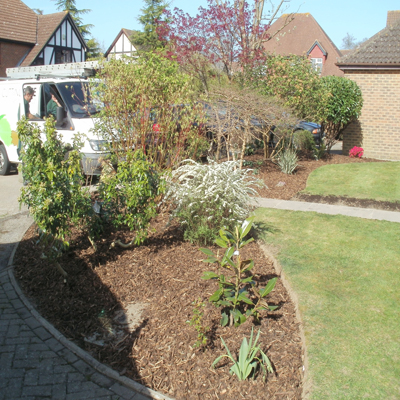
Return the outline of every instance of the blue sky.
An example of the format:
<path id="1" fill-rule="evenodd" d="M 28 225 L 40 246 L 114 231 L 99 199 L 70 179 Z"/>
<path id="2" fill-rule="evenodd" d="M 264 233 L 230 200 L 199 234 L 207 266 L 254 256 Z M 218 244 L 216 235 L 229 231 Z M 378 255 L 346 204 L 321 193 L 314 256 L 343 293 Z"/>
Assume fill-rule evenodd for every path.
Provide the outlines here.
<path id="1" fill-rule="evenodd" d="M 400 2 L 396 0 L 383 0 L 379 1 L 365 0 L 291 0 L 284 3 L 282 9 L 284 13 L 291 12 L 311 13 L 337 47 L 341 48 L 343 38 L 349 33 L 358 41 L 372 36 L 386 26 L 387 10 L 400 10 Z M 76 0 L 77 9 L 91 9 L 91 12 L 83 16 L 84 23 L 90 23 L 94 25 L 91 31 L 94 38 L 96 38 L 105 50 L 109 47 L 121 28 L 134 29 L 142 29 L 137 20 L 140 10 L 145 5 L 139 0 L 117 0 L 113 1 L 105 0 Z M 192 15 L 196 14 L 198 7 L 207 5 L 207 0 L 172 0 L 171 8 L 177 7 Z M 57 12 L 54 0 L 21 0 L 31 8 L 38 8 L 43 10 L 45 14 Z M 275 0 L 270 1 L 266 0 L 265 5 L 265 11 L 271 8 L 270 4 L 278 5 L 279 1 Z"/>

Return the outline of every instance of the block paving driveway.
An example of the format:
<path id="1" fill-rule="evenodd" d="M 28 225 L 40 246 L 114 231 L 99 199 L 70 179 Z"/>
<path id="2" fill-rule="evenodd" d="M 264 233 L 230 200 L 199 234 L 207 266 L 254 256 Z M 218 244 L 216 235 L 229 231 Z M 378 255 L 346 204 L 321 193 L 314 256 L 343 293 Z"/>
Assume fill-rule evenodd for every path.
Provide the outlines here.
<path id="1" fill-rule="evenodd" d="M 32 221 L 26 209 L 19 209 L 17 200 L 21 184 L 18 180 L 18 174 L 9 176 L 0 176 L 0 343 L 0 400 L 12 400 L 61 399 L 65 400 L 84 399 L 132 399 L 137 400 L 166 399 L 166 397 L 150 390 L 125 377 L 121 377 L 114 371 L 99 363 L 86 353 L 72 344 L 39 315 L 22 293 L 14 277 L 10 258 L 17 244 Z"/>

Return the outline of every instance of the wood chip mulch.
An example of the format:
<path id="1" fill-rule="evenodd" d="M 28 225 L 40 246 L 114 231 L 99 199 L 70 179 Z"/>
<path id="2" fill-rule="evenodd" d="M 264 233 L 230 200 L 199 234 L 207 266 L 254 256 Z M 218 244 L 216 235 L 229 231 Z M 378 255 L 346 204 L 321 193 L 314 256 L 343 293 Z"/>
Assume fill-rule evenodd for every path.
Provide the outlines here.
<path id="1" fill-rule="evenodd" d="M 182 234 L 177 226 L 165 227 L 166 218 L 160 216 L 152 223 L 155 230 L 144 245 L 131 250 L 109 249 L 110 242 L 116 237 L 116 232 L 110 232 L 107 240 L 101 242 L 97 254 L 92 250 L 88 239 L 77 236 L 73 238 L 71 248 L 63 257 L 60 263 L 69 275 L 65 283 L 56 268 L 40 258 L 35 244 L 36 234 L 34 225 L 29 229 L 19 248 L 15 261 L 15 274 L 25 292 L 33 301 L 42 315 L 66 336 L 87 350 L 95 357 L 121 373 L 145 385 L 176 399 L 259 399 L 263 398 L 280 399 L 301 399 L 302 349 L 294 306 L 280 280 L 268 299 L 270 304 L 279 305 L 279 309 L 264 315 L 259 325 L 255 325 L 255 332 L 261 331 L 259 344 L 273 363 L 275 373 L 268 375 L 264 383 L 261 374 L 257 374 L 256 379 L 241 382 L 229 374 L 230 362 L 221 361 L 218 368 L 211 370 L 211 365 L 216 357 L 226 352 L 219 337 L 223 337 L 231 352 L 236 355 L 244 336 L 249 338 L 253 321 L 249 320 L 238 328 L 220 326 L 220 311 L 208 302 L 208 298 L 218 288 L 215 282 L 202 280 L 203 271 L 216 270 L 214 266 L 203 263 L 204 255 L 196 246 L 182 240 Z M 96 333 L 114 329 L 112 318 L 116 311 L 123 309 L 131 303 L 146 304 L 139 325 L 133 333 L 126 332 L 101 346 L 87 343 L 84 339 Z M 254 260 L 253 277 L 262 288 L 275 274 L 271 261 L 267 259 L 257 244 L 253 242 L 246 247 L 244 255 Z M 195 329 L 187 323 L 193 316 L 193 300 L 202 299 L 205 304 L 203 325 L 209 327 L 207 347 L 203 350 L 193 349 L 197 336 Z M 129 240 L 129 232 L 118 232 L 118 238 Z"/>
<path id="2" fill-rule="evenodd" d="M 15 275 L 25 293 L 43 316 L 68 338 L 82 347 L 103 363 L 144 385 L 176 399 L 302 399 L 303 361 L 302 342 L 294 305 L 280 279 L 267 301 L 279 307 L 275 312 L 265 313 L 258 325 L 251 319 L 237 328 L 220 326 L 220 311 L 207 301 L 217 287 L 217 282 L 201 280 L 204 271 L 216 270 L 215 266 L 203 263 L 204 256 L 195 245 L 183 241 L 182 232 L 176 224 L 168 225 L 167 215 L 160 214 L 153 222 L 150 236 L 144 245 L 130 249 L 108 248 L 116 237 L 128 243 L 132 236 L 130 232 L 109 230 L 102 237 L 95 253 L 87 238 L 75 231 L 70 239 L 71 247 L 61 258 L 60 264 L 68 274 L 66 282 L 53 265 L 43 258 L 36 243 L 37 235 L 34 225 L 28 230 L 18 249 L 15 259 Z M 293 176 L 282 174 L 276 166 L 269 162 L 259 162 L 262 156 L 256 155 L 247 158 L 254 161 L 256 172 L 269 188 L 259 191 L 262 197 L 289 199 L 304 188 L 309 172 L 325 163 L 366 162 L 336 155 L 324 161 L 302 160 L 302 165 Z M 267 375 L 265 382 L 260 372 L 252 379 L 241 382 L 229 373 L 230 363 L 225 357 L 214 370 L 210 365 L 220 354 L 227 354 L 219 339 L 223 337 L 231 352 L 236 355 L 244 337 L 249 338 L 252 325 L 255 332 L 261 331 L 259 344 L 273 364 L 274 372 Z M 262 287 L 276 274 L 271 261 L 254 241 L 243 249 L 245 256 L 254 260 L 255 266 L 252 273 L 258 285 Z M 195 328 L 188 323 L 193 315 L 193 301 L 198 299 L 205 303 L 203 325 L 208 327 L 206 348 L 202 349 L 193 348 L 197 338 Z M 125 311 L 133 305 L 138 307 L 136 326 L 131 331 L 118 325 L 114 318 L 121 309 Z"/>

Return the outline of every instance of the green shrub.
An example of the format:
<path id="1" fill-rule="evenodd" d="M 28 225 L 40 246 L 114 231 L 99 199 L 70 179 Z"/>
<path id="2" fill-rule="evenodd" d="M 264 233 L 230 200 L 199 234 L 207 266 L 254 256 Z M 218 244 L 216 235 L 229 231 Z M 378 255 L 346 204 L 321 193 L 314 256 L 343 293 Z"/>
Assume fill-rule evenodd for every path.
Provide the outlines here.
<path id="1" fill-rule="evenodd" d="M 98 79 L 92 81 L 92 97 L 105 105 L 96 116 L 95 129 L 98 135 L 109 142 L 118 159 L 124 160 L 126 152 L 135 149 L 142 149 L 148 159 L 158 171 L 172 168 L 185 158 L 195 158 L 202 154 L 206 148 L 206 142 L 202 130 L 198 128 L 204 121 L 204 106 L 199 102 L 193 78 L 181 71 L 177 63 L 155 53 L 149 53 L 140 57 L 125 57 L 119 60 L 113 59 L 104 63 L 98 72 Z M 159 127 L 154 129 L 155 122 Z"/>
<path id="2" fill-rule="evenodd" d="M 70 233 L 72 225 L 88 232 L 90 238 L 94 237 L 98 220 L 92 208 L 90 192 L 82 190 L 83 178 L 81 171 L 81 161 L 80 150 L 83 144 L 80 136 L 75 136 L 72 147 L 65 145 L 55 130 L 54 119 L 50 118 L 46 120 L 44 127 L 45 142 L 41 140 L 41 128 L 36 124 L 31 124 L 24 118 L 18 122 L 18 130 L 20 139 L 23 144 L 21 152 L 22 170 L 25 185 L 21 190 L 20 203 L 26 204 L 41 232 L 41 240 L 47 250 L 46 254 L 55 260 L 62 249 L 68 247 L 67 237 Z"/>
<path id="3" fill-rule="evenodd" d="M 296 149 L 302 151 L 308 152 L 309 151 L 313 151 L 315 147 L 315 143 L 314 138 L 311 132 L 307 130 L 298 130 L 300 131 L 295 131 L 293 135 L 293 143 Z"/>
<path id="4" fill-rule="evenodd" d="M 211 329 L 203 324 L 203 320 L 205 303 L 199 298 L 197 300 L 192 302 L 193 308 L 193 315 L 190 321 L 186 321 L 190 326 L 194 326 L 197 333 L 197 339 L 193 347 L 196 348 L 201 348 L 205 349 L 208 339 L 207 332 Z"/>
<path id="5" fill-rule="evenodd" d="M 260 289 L 256 287 L 252 276 L 248 275 L 254 265 L 253 260 L 242 260 L 240 249 L 255 239 L 244 240 L 251 229 L 254 217 L 250 217 L 240 226 L 236 226 L 233 231 L 221 229 L 215 243 L 222 248 L 226 249 L 225 253 L 221 259 L 215 256 L 211 250 L 204 248 L 199 249 L 209 257 L 204 262 L 217 264 L 232 275 L 227 277 L 218 268 L 218 274 L 212 271 L 205 272 L 202 279 L 208 280 L 210 279 L 218 281 L 218 288 L 208 300 L 218 307 L 222 307 L 222 312 L 221 325 L 225 326 L 228 324 L 238 326 L 246 321 L 251 316 L 258 320 L 260 316 L 260 311 L 265 310 L 274 311 L 278 306 L 269 306 L 265 298 L 274 288 L 278 278 L 272 278 L 264 288 Z"/>
<path id="6" fill-rule="evenodd" d="M 278 164 L 282 172 L 286 174 L 292 174 L 298 164 L 298 157 L 296 151 L 290 148 L 285 148 L 280 154 L 280 156 L 278 160 Z"/>
<path id="7" fill-rule="evenodd" d="M 314 146 L 313 152 L 314 158 L 317 160 L 319 160 L 324 157 L 324 156 L 326 152 L 326 146 L 324 142 L 321 142 L 319 146 L 319 147 Z"/>
<path id="8" fill-rule="evenodd" d="M 304 153 L 309 156 L 311 156 L 317 160 L 321 159 L 324 155 L 326 151 L 326 147 L 324 143 L 322 143 L 317 147 L 313 136 L 311 132 L 306 130 L 295 131 L 293 137 L 293 144 L 296 149 Z"/>
<path id="9" fill-rule="evenodd" d="M 256 148 L 254 143 L 247 143 L 245 147 L 244 155 L 247 156 L 253 155 L 255 152 Z"/>
<path id="10" fill-rule="evenodd" d="M 253 80 L 258 88 L 265 94 L 277 96 L 288 106 L 299 119 L 320 121 L 320 114 L 323 109 L 325 100 L 329 94 L 324 90 L 319 73 L 310 67 L 310 60 L 303 56 L 291 55 L 274 55 L 268 58 L 266 63 L 254 71 L 258 75 Z"/>
<path id="11" fill-rule="evenodd" d="M 213 242 L 217 234 L 215 220 L 219 221 L 226 220 L 229 215 L 228 210 L 218 206 L 218 202 L 211 218 L 210 215 L 204 213 L 204 206 L 202 203 L 198 203 L 198 199 L 188 198 L 187 200 L 191 206 L 188 208 L 182 208 L 176 212 L 176 216 L 183 226 L 184 228 L 184 240 L 194 243 L 205 245 Z"/>
<path id="12" fill-rule="evenodd" d="M 187 143 L 186 148 L 186 154 L 187 154 L 189 158 L 196 160 L 196 161 L 207 155 L 210 145 L 210 144 L 207 138 L 203 136 L 199 135 L 197 136 L 193 135 Z"/>
<path id="13" fill-rule="evenodd" d="M 321 77 L 321 81 L 325 91 L 329 94 L 323 106 L 323 113 L 321 118 L 324 131 L 326 135 L 325 139 L 325 143 L 328 153 L 331 148 L 338 140 L 343 131 L 348 124 L 359 117 L 363 103 L 362 93 L 357 83 L 345 77 L 331 76 Z"/>
<path id="14" fill-rule="evenodd" d="M 249 215 L 249 196 L 258 194 L 253 186 L 261 186 L 260 182 L 250 178 L 251 169 L 240 170 L 238 161 L 227 161 L 219 164 L 210 160 L 208 164 L 201 164 L 191 160 L 185 160 L 182 166 L 173 171 L 167 182 L 168 186 L 165 201 L 171 201 L 175 208 L 172 215 L 178 219 L 184 230 L 184 234 L 186 239 L 196 243 L 203 244 L 211 243 L 216 237 L 220 227 L 225 226 L 230 229 Z"/>
<path id="15" fill-rule="evenodd" d="M 99 192 L 101 198 L 103 202 L 103 209 L 110 220 L 117 228 L 124 226 L 128 227 L 131 231 L 135 231 L 136 235 L 131 244 L 139 245 L 146 239 L 148 232 L 148 228 L 150 221 L 156 214 L 157 197 L 163 193 L 164 187 L 164 181 L 153 166 L 147 161 L 142 152 L 137 151 L 135 152 L 127 152 L 125 160 L 120 160 L 116 172 L 112 167 L 104 168 L 100 179 Z"/>

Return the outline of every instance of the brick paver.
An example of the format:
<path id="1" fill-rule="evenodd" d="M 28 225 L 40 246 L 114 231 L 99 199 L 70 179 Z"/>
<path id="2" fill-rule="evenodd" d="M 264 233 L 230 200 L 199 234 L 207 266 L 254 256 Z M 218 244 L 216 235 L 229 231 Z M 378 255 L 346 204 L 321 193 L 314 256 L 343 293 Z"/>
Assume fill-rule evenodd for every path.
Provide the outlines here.
<path id="1" fill-rule="evenodd" d="M 68 340 L 52 327 L 48 329 L 49 324 L 40 317 L 20 291 L 13 277 L 12 268 L 4 265 L 4 258 L 0 262 L 0 400 L 34 400 L 38 399 L 69 400 L 82 400 L 123 399 L 130 400 L 169 399 L 164 396 L 148 389 L 124 377 L 117 379 L 114 371 L 107 372 L 108 368 L 94 360 L 101 368 L 96 368 L 88 361 L 91 357 L 80 349 L 77 354 L 64 344 Z M 133 385 L 139 389 L 132 388 Z M 84 353 L 84 357 L 79 356 Z"/>
<path id="2" fill-rule="evenodd" d="M 0 205 L 0 400 L 73 399 L 85 400 L 122 399 L 147 400 L 151 399 L 168 399 L 159 393 L 150 390 L 104 366 L 68 340 L 50 324 L 40 316 L 23 294 L 14 278 L 12 264 L 12 256 L 17 244 L 33 221 L 26 206 L 19 207 L 17 200 L 22 184 L 16 174 L 8 176 L 1 176 Z"/>
<path id="3" fill-rule="evenodd" d="M 0 400 L 23 399 L 61 399 L 65 400 L 80 399 L 126 399 L 143 400 L 149 398 L 129 388 L 125 387 L 100 373 L 78 357 L 72 354 L 31 316 L 29 312 L 21 301 L 17 300 L 14 288 L 10 281 L 9 271 L 4 271 L 0 276 Z"/>

